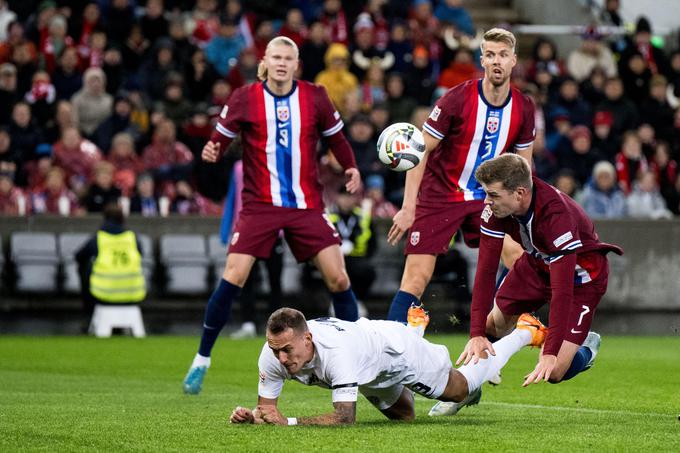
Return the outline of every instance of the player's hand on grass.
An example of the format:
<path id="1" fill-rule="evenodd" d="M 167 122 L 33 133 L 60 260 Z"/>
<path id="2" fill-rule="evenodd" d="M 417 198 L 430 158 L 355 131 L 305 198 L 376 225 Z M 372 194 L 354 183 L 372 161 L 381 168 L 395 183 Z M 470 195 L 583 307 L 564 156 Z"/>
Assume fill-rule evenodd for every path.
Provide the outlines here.
<path id="1" fill-rule="evenodd" d="M 204 146 L 202 150 L 201 156 L 204 161 L 214 163 L 218 161 L 219 155 L 220 144 L 210 141 L 208 141 Z"/>
<path id="2" fill-rule="evenodd" d="M 488 358 L 488 352 L 495 357 L 496 354 L 492 344 L 486 337 L 478 336 L 470 339 L 456 362 L 457 366 L 461 364 L 467 365 L 470 361 L 474 359 L 474 364 L 478 363 L 479 360 Z"/>
<path id="3" fill-rule="evenodd" d="M 258 411 L 261 418 L 264 422 L 268 424 L 283 425 L 287 425 L 288 421 L 279 411 L 277 407 L 273 405 L 258 405 L 256 409 Z"/>
<path id="4" fill-rule="evenodd" d="M 412 225 L 415 219 L 415 209 L 402 208 L 401 210 L 397 212 L 393 218 L 393 223 L 388 233 L 387 241 L 392 245 L 396 245 L 404 234 Z"/>
<path id="5" fill-rule="evenodd" d="M 249 409 L 243 407 L 237 406 L 233 411 L 230 417 L 230 423 L 237 423 L 241 424 L 246 423 L 255 423 L 255 418 L 253 412 Z"/>
<path id="6" fill-rule="evenodd" d="M 547 355 L 541 354 L 538 362 L 534 370 L 526 376 L 523 385 L 525 387 L 533 383 L 538 383 L 542 380 L 548 382 L 553 371 L 557 363 L 557 357 L 554 355 Z"/>
<path id="7" fill-rule="evenodd" d="M 362 185 L 361 180 L 360 171 L 356 168 L 350 168 L 345 170 L 344 174 L 347 181 L 345 185 L 346 190 L 350 193 L 353 194 L 360 190 Z"/>

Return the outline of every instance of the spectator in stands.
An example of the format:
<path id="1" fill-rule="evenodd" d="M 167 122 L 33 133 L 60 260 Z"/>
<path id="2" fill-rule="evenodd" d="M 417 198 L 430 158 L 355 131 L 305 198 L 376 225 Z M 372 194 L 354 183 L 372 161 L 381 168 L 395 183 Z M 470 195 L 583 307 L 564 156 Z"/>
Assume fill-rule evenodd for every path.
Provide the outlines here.
<path id="1" fill-rule="evenodd" d="M 102 154 L 95 144 L 81 136 L 79 131 L 73 127 L 64 129 L 61 139 L 53 145 L 53 154 L 52 152 L 54 165 L 59 167 L 65 171 L 66 178 L 68 182 L 68 186 L 78 194 L 83 193 L 89 183 L 92 179 L 94 175 L 93 171 L 95 164 L 102 160 Z"/>
<path id="2" fill-rule="evenodd" d="M 167 118 L 174 122 L 177 128 L 187 120 L 193 109 L 192 104 L 184 97 L 183 82 L 181 76 L 177 75 L 175 76 L 170 76 L 167 80 L 163 98 L 156 106 L 155 111 L 160 112 Z"/>
<path id="3" fill-rule="evenodd" d="M 84 87 L 76 93 L 71 100 L 77 115 L 78 125 L 79 129 L 88 137 L 93 134 L 96 129 L 112 112 L 113 101 L 113 97 L 105 91 L 106 83 L 106 77 L 101 68 L 91 67 L 84 72 Z"/>
<path id="4" fill-rule="evenodd" d="M 86 320 L 89 320 L 96 304 L 130 304 L 142 302 L 146 295 L 146 285 L 141 263 L 143 250 L 135 233 L 125 228 L 124 223 L 124 214 L 118 206 L 111 204 L 104 209 L 104 222 L 95 235 L 78 250 L 75 254 L 81 281 L 81 292 Z"/>
<path id="5" fill-rule="evenodd" d="M 48 73 L 44 71 L 37 71 L 33 77 L 31 90 L 25 94 L 24 99 L 30 105 L 32 116 L 38 124 L 45 124 L 52 120 L 54 116 L 54 112 L 56 96 L 56 91 Z"/>
<path id="6" fill-rule="evenodd" d="M 169 24 L 167 19 L 164 16 L 164 5 L 163 0 L 148 0 L 144 9 L 144 15 L 138 20 L 145 38 L 152 44 L 159 38 L 163 37 L 168 35 Z"/>
<path id="7" fill-rule="evenodd" d="M 334 43 L 344 44 L 345 46 L 349 44 L 349 35 L 350 25 L 343 9 L 342 2 L 339 0 L 324 0 L 323 5 L 323 11 L 319 19 L 326 28 L 329 42 Z"/>
<path id="8" fill-rule="evenodd" d="M 527 69 L 527 77 L 529 81 L 535 82 L 537 72 L 540 70 L 545 71 L 550 74 L 553 78 L 560 79 L 566 72 L 563 62 L 558 57 L 557 48 L 555 44 L 551 39 L 544 37 L 539 37 L 535 43 L 532 52 L 532 56 Z"/>
<path id="9" fill-rule="evenodd" d="M 121 51 L 117 48 L 110 48 L 105 50 L 103 57 L 103 61 L 102 68 L 106 76 L 107 84 L 106 89 L 109 94 L 115 95 L 115 93 L 119 92 L 127 75 L 125 73 L 125 68 L 123 63 Z"/>
<path id="10" fill-rule="evenodd" d="M 442 23 L 452 24 L 456 30 L 470 36 L 475 36 L 475 31 L 472 19 L 467 10 L 462 6 L 463 2 L 462 0 L 442 0 L 437 6 L 434 11 L 434 16 Z"/>
<path id="11" fill-rule="evenodd" d="M 34 55 L 38 54 L 32 42 L 26 40 L 24 36 L 24 25 L 16 19 L 7 25 L 8 26 L 1 31 L 7 34 L 6 39 L 0 40 L 0 64 L 8 63 L 12 60 L 15 47 L 23 43 L 29 42 L 32 47 L 30 52 Z"/>
<path id="12" fill-rule="evenodd" d="M 678 166 L 677 161 L 671 158 L 670 145 L 664 141 L 658 141 L 655 145 L 655 149 L 650 163 L 650 167 L 654 172 L 659 185 L 660 192 L 666 201 L 669 208 L 671 204 L 670 200 L 675 198 L 675 183 L 678 173 Z"/>
<path id="13" fill-rule="evenodd" d="M 132 27 L 135 22 L 135 18 L 133 4 L 128 0 L 111 0 L 108 8 L 105 13 L 105 27 L 106 33 L 113 45 L 119 46 L 123 44 L 128 36 Z"/>
<path id="14" fill-rule="evenodd" d="M 29 213 L 27 202 L 22 190 L 19 188 L 15 187 L 13 177 L 14 173 L 0 170 L 0 215 L 7 216 L 22 216 Z"/>
<path id="15" fill-rule="evenodd" d="M 208 100 L 213 85 L 219 76 L 212 66 L 208 63 L 205 54 L 203 50 L 197 48 L 191 56 L 191 60 L 185 65 L 184 74 L 184 80 L 186 88 L 186 97 L 192 102 L 200 102 Z M 240 62 L 242 57 L 238 58 Z"/>
<path id="16" fill-rule="evenodd" d="M 0 127 L 0 172 L 10 173 L 14 177 L 15 174 L 22 173 L 22 161 L 20 153 L 17 149 L 12 146 L 11 137 L 6 127 Z"/>
<path id="17" fill-rule="evenodd" d="M 667 207 L 664 199 L 660 193 L 654 172 L 651 170 L 646 169 L 639 171 L 632 191 L 628 196 L 626 200 L 628 215 L 635 218 L 663 219 L 672 217 L 672 213 Z"/>
<path id="18" fill-rule="evenodd" d="M 361 109 L 364 113 L 370 111 L 372 107 L 375 103 L 381 103 L 385 101 L 387 97 L 385 89 L 385 73 L 378 60 L 375 60 L 370 63 L 360 87 L 361 97 Z"/>
<path id="19" fill-rule="evenodd" d="M 206 58 L 213 66 L 218 73 L 223 77 L 227 75 L 229 71 L 235 64 L 242 50 L 246 48 L 246 42 L 238 31 L 236 23 L 229 19 L 224 19 L 221 23 L 219 30 L 219 34 L 213 37 L 205 49 Z"/>
<path id="20" fill-rule="evenodd" d="M 80 207 L 76 195 L 66 186 L 66 174 L 60 167 L 52 167 L 48 172 L 46 176 L 44 189 L 31 193 L 31 209 L 34 214 L 58 214 L 64 216 L 84 213 L 84 210 Z"/>
<path id="21" fill-rule="evenodd" d="M 226 79 L 234 90 L 244 85 L 258 81 L 257 75 L 258 67 L 258 61 L 255 49 L 251 47 L 247 47 L 242 50 L 238 58 L 238 59 L 228 72 Z"/>
<path id="22" fill-rule="evenodd" d="M 549 115 L 549 124 L 553 125 L 546 134 L 546 148 L 556 157 L 567 151 L 570 145 L 570 135 L 572 127 L 567 110 L 560 107 L 555 107 Z"/>
<path id="23" fill-rule="evenodd" d="M 561 169 L 555 177 L 553 185 L 559 190 L 573 199 L 578 201 L 581 195 L 580 186 L 579 182 L 575 179 L 574 172 L 569 169 Z"/>
<path id="24" fill-rule="evenodd" d="M 153 135 L 152 143 L 145 148 L 142 155 L 145 171 L 151 172 L 157 182 L 172 180 L 173 181 L 188 179 L 190 173 L 193 156 L 191 152 L 187 146 L 176 139 L 176 128 L 173 122 L 168 119 L 162 119 L 158 125 Z"/>
<path id="25" fill-rule="evenodd" d="M 151 174 L 147 173 L 142 173 L 137 177 L 136 186 L 136 192 L 131 199 L 130 208 L 131 213 L 141 214 L 143 216 L 148 217 L 157 216 L 160 214 L 159 209 L 159 200 L 155 193 L 155 187 L 154 180 Z"/>
<path id="26" fill-rule="evenodd" d="M 559 86 L 559 91 L 556 99 L 547 110 L 550 113 L 552 109 L 559 107 L 566 110 L 569 116 L 569 120 L 572 125 L 590 125 L 592 121 L 591 107 L 581 98 L 579 91 L 579 86 L 573 78 L 569 77 L 565 77 L 561 82 Z"/>
<path id="27" fill-rule="evenodd" d="M 448 89 L 468 80 L 481 77 L 481 73 L 474 61 L 473 53 L 469 50 L 463 47 L 459 47 L 450 63 L 448 67 L 441 72 L 437 85 L 440 87 Z"/>
<path id="28" fill-rule="evenodd" d="M 178 70 L 178 65 L 175 59 L 175 46 L 172 40 L 167 38 L 162 38 L 157 40 L 149 58 L 144 60 L 139 70 L 139 82 L 143 92 L 147 94 L 153 101 L 157 101 L 161 99 L 163 95 L 165 84 L 169 74 Z"/>
<path id="29" fill-rule="evenodd" d="M 40 57 L 40 66 L 50 73 L 53 72 L 56 66 L 56 59 L 66 47 L 75 47 L 75 43 L 72 38 L 68 35 L 68 30 L 66 18 L 60 14 L 56 14 L 50 19 L 46 37 L 41 36 Z"/>
<path id="30" fill-rule="evenodd" d="M 373 126 L 374 130 L 374 137 L 373 137 L 376 141 L 382 131 L 386 128 L 389 123 L 389 111 L 385 103 L 379 103 L 375 104 L 369 113 L 369 117 Z"/>
<path id="31" fill-rule="evenodd" d="M 368 116 L 364 114 L 356 114 L 348 123 L 348 140 L 354 152 L 358 169 L 362 175 L 368 175 L 378 173 L 384 172 L 384 165 L 377 160 L 376 155 L 376 143 L 373 138 L 374 136 L 374 127 Z"/>
<path id="32" fill-rule="evenodd" d="M 105 161 L 101 161 L 96 164 L 93 169 L 94 175 L 94 180 L 87 190 L 82 203 L 85 209 L 90 213 L 103 211 L 105 206 L 111 203 L 118 204 L 121 194 L 121 190 L 114 185 L 114 168 L 112 164 Z"/>
<path id="33" fill-rule="evenodd" d="M 69 99 L 82 88 L 83 82 L 83 78 L 78 66 L 78 50 L 72 46 L 64 49 L 59 58 L 57 67 L 54 72 L 52 78 L 57 94 L 57 99 Z"/>
<path id="34" fill-rule="evenodd" d="M 597 149 L 606 159 L 612 163 L 615 163 L 615 157 L 621 147 L 618 139 L 612 135 L 612 126 L 614 121 L 612 113 L 608 111 L 599 111 L 594 114 L 593 126 L 594 134 L 592 140 L 593 148 Z"/>
<path id="35" fill-rule="evenodd" d="M 584 100 L 592 107 L 596 106 L 605 99 L 604 89 L 606 80 L 606 73 L 600 68 L 594 68 L 593 71 L 588 78 L 581 82 L 580 89 Z"/>
<path id="36" fill-rule="evenodd" d="M 115 96 L 112 114 L 104 121 L 100 124 L 92 135 L 92 140 L 104 153 L 108 153 L 112 146 L 113 137 L 117 134 L 124 132 L 128 134 L 135 140 L 139 138 L 141 134 L 137 127 L 131 121 L 132 105 L 125 92 L 122 92 Z"/>
<path id="37" fill-rule="evenodd" d="M 579 185 L 584 185 L 591 176 L 592 169 L 596 163 L 604 159 L 600 153 L 592 147 L 590 130 L 586 126 L 581 125 L 571 128 L 570 134 L 571 145 L 557 150 L 557 157 L 558 167 L 562 169 L 569 169 Z"/>
<path id="38" fill-rule="evenodd" d="M 175 194 L 171 206 L 170 212 L 181 215 L 211 215 L 215 216 L 221 214 L 221 206 L 212 202 L 195 191 L 189 183 L 185 180 L 180 180 L 175 183 Z"/>
<path id="39" fill-rule="evenodd" d="M 11 62 L 16 66 L 17 72 L 17 89 L 19 94 L 26 93 L 30 88 L 33 75 L 38 69 L 38 60 L 36 56 L 31 53 L 32 43 L 25 42 L 19 44 L 14 48 Z"/>
<path id="40" fill-rule="evenodd" d="M 612 53 L 604 44 L 601 40 L 601 36 L 595 27 L 586 27 L 582 37 L 581 47 L 572 51 L 568 57 L 567 66 L 568 73 L 579 82 L 584 80 L 589 77 L 595 67 L 599 67 L 603 69 L 608 77 L 613 77 L 617 75 L 617 67 Z"/>
<path id="41" fill-rule="evenodd" d="M 326 31 L 322 22 L 316 21 L 311 24 L 309 28 L 309 32 L 304 42 L 300 47 L 300 62 L 302 66 L 302 79 L 309 81 L 314 81 L 319 73 L 324 69 L 324 57 L 328 48 L 328 43 L 326 40 Z"/>
<path id="42" fill-rule="evenodd" d="M 36 148 L 43 140 L 41 128 L 33 121 L 29 105 L 23 101 L 20 101 L 15 104 L 12 110 L 12 115 L 10 124 L 8 129 L 11 139 L 12 146 L 20 153 L 22 161 L 26 162 L 36 158 Z"/>
<path id="43" fill-rule="evenodd" d="M 365 301 L 376 276 L 376 272 L 370 258 L 374 255 L 377 244 L 375 228 L 368 203 L 364 206 L 360 205 L 360 199 L 342 189 L 337 196 L 329 217 L 339 234 L 342 242 L 341 250 L 345 258 L 345 264 L 357 301 Z"/>
<path id="44" fill-rule="evenodd" d="M 17 90 L 17 71 L 15 66 L 11 63 L 3 63 L 0 67 L 0 103 L 3 107 L 0 111 L 0 125 L 7 125 L 10 121 L 13 105 L 21 98 Z"/>
<path id="45" fill-rule="evenodd" d="M 140 24 L 136 24 L 131 28 L 130 33 L 121 49 L 122 58 L 125 69 L 128 73 L 136 75 L 146 56 L 148 50 L 151 46 L 150 42 L 144 37 Z M 183 29 L 182 25 L 180 23 L 178 28 Z"/>
<path id="46" fill-rule="evenodd" d="M 134 189 L 135 183 L 137 176 L 143 170 L 143 165 L 135 150 L 134 140 L 131 135 L 125 132 L 119 132 L 113 137 L 111 148 L 108 155 L 107 160 L 115 168 L 113 178 L 115 186 L 121 189 L 123 195 L 129 197 Z"/>
<path id="47" fill-rule="evenodd" d="M 652 72 L 648 66 L 647 62 L 640 53 L 636 52 L 629 56 L 625 63 L 622 60 L 620 63 L 619 74 L 624 85 L 624 91 L 629 99 L 638 105 L 646 98 L 649 92 L 649 82 L 652 76 Z"/>
<path id="48" fill-rule="evenodd" d="M 384 188 L 385 190 L 385 185 L 383 177 L 377 174 L 374 174 L 367 177 L 365 183 L 365 199 L 370 201 L 372 209 L 372 217 L 382 219 L 389 219 L 391 220 L 398 211 L 397 207 L 393 204 L 385 199 Z"/>
<path id="49" fill-rule="evenodd" d="M 680 214 L 680 173 L 676 177 L 673 191 L 669 192 L 668 196 L 666 199 L 668 207 L 674 215 L 679 216 Z"/>
<path id="50" fill-rule="evenodd" d="M 315 82 L 325 87 L 331 100 L 343 117 L 346 117 L 344 106 L 344 99 L 347 93 L 354 91 L 358 88 L 359 84 L 357 77 L 349 71 L 349 52 L 344 44 L 334 43 L 329 46 L 324 58 L 326 68 L 317 75 Z"/>
<path id="51" fill-rule="evenodd" d="M 629 66 L 629 60 L 636 55 L 641 55 L 652 74 L 661 74 L 665 75 L 669 73 L 669 68 L 668 61 L 662 49 L 655 47 L 651 41 L 652 34 L 651 25 L 649 21 L 646 17 L 642 16 L 637 19 L 635 32 L 633 36 L 631 45 L 626 48 L 621 54 L 620 63 L 622 67 Z"/>
<path id="52" fill-rule="evenodd" d="M 434 75 L 434 69 L 430 59 L 429 52 L 424 46 L 415 46 L 413 53 L 413 66 L 408 74 L 406 74 L 406 83 L 408 93 L 415 98 L 418 105 L 427 106 L 431 106 L 433 102 L 433 94 L 437 85 L 433 79 Z"/>
<path id="53" fill-rule="evenodd" d="M 532 155 L 533 170 L 539 178 L 548 181 L 552 180 L 557 170 L 557 160 L 554 154 L 548 150 L 545 145 L 545 131 L 537 128 Z"/>
<path id="54" fill-rule="evenodd" d="M 44 141 L 48 143 L 55 143 L 60 139 L 65 129 L 69 127 L 77 128 L 77 123 L 76 114 L 70 101 L 66 100 L 59 100 L 56 104 L 56 112 L 54 117 L 47 125 L 44 135 Z"/>
<path id="55" fill-rule="evenodd" d="M 617 179 L 621 188 L 626 195 L 629 195 L 632 189 L 633 181 L 635 181 L 639 172 L 648 170 L 648 163 L 646 158 L 642 152 L 642 148 L 640 139 L 636 131 L 627 131 L 623 136 L 621 152 L 617 154 L 615 159 L 616 163 Z"/>
<path id="56" fill-rule="evenodd" d="M 651 78 L 649 86 L 649 95 L 645 98 L 640 106 L 640 116 L 653 127 L 657 137 L 664 140 L 669 140 L 672 134 L 672 127 L 674 115 L 674 111 L 668 102 L 667 97 L 667 90 L 668 86 L 666 78 L 662 75 L 658 74 Z"/>
<path id="57" fill-rule="evenodd" d="M 8 27 L 11 23 L 15 21 L 17 17 L 15 13 L 11 11 L 7 4 L 7 1 L 4 0 L 0 0 L 0 43 L 6 40 L 9 34 Z"/>
<path id="58" fill-rule="evenodd" d="M 594 166 L 592 179 L 587 183 L 580 198 L 580 202 L 587 214 L 594 219 L 616 219 L 623 218 L 626 214 L 626 201 L 624 193 L 617 187 L 616 175 L 616 171 L 613 165 L 607 161 L 601 161 Z"/>
<path id="59" fill-rule="evenodd" d="M 611 128 L 612 136 L 617 137 L 621 136 L 626 131 L 638 127 L 639 118 L 636 106 L 625 96 L 623 83 L 619 77 L 608 78 L 605 84 L 605 93 L 606 99 L 595 108 L 596 112 L 605 111 L 612 113 L 613 122 Z"/>
<path id="60" fill-rule="evenodd" d="M 388 111 L 390 123 L 401 122 L 406 122 L 410 121 L 410 117 L 417 106 L 416 101 L 406 93 L 404 79 L 402 75 L 398 73 L 392 73 L 388 75 L 386 84 L 387 92 L 387 98 L 385 105 Z"/>
<path id="61" fill-rule="evenodd" d="M 350 71 L 360 80 L 364 79 L 367 71 L 371 65 L 379 65 L 384 72 L 388 72 L 394 66 L 395 60 L 395 56 L 385 49 L 380 49 L 376 46 L 375 37 L 375 27 L 368 13 L 361 13 L 357 19 L 354 26 L 354 45 L 350 47 L 351 59 Z"/>
<path id="62" fill-rule="evenodd" d="M 653 157 L 654 151 L 656 147 L 656 138 L 654 129 L 651 125 L 646 122 L 642 122 L 637 129 L 638 136 L 640 140 L 643 155 L 649 160 Z"/>
<path id="63" fill-rule="evenodd" d="M 680 50 L 677 50 L 670 55 L 670 67 L 668 77 L 669 84 L 667 90 L 667 98 L 669 102 L 674 109 L 680 105 Z"/>
<path id="64" fill-rule="evenodd" d="M 279 35 L 288 37 L 295 42 L 298 47 L 301 47 L 304 41 L 307 36 L 308 32 L 301 9 L 293 8 L 287 11 L 285 21 L 279 31 Z"/>
<path id="65" fill-rule="evenodd" d="M 79 17 L 73 17 L 77 15 L 77 10 L 71 12 L 70 23 L 73 31 L 72 36 L 76 40 L 78 49 L 83 49 L 89 46 L 91 36 L 94 31 L 102 29 L 103 25 L 103 20 L 99 6 L 96 2 L 87 2 L 82 10 L 82 15 Z"/>

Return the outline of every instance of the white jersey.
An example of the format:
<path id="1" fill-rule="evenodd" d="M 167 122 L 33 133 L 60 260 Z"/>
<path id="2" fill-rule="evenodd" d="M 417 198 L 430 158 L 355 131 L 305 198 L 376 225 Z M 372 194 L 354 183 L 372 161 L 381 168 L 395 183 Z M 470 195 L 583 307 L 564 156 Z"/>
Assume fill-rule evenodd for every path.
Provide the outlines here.
<path id="1" fill-rule="evenodd" d="M 259 396 L 270 399 L 279 398 L 285 379 L 295 380 L 306 385 L 315 385 L 331 389 L 333 402 L 356 402 L 358 390 L 365 394 L 371 389 L 381 389 L 403 384 L 427 396 L 436 398 L 444 390 L 439 383 L 441 375 L 445 373 L 444 387 L 448 378 L 448 370 L 452 367 L 446 346 L 432 344 L 420 337 L 414 330 L 394 321 L 372 320 L 362 318 L 354 323 L 333 318 L 321 318 L 307 322 L 316 352 L 313 359 L 294 375 L 290 375 L 265 342 L 259 360 L 260 379 L 258 388 Z M 437 383 L 431 384 L 435 375 Z"/>

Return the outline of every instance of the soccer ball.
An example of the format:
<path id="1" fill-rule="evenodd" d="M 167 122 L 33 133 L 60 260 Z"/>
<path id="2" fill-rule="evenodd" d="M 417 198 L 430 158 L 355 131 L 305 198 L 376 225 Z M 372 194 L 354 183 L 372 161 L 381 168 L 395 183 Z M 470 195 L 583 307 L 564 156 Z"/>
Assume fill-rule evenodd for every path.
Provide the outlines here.
<path id="1" fill-rule="evenodd" d="M 424 139 L 420 130 L 413 125 L 409 123 L 402 122 L 393 124 L 384 129 L 378 139 L 377 144 L 378 156 L 381 162 L 388 166 L 391 170 L 400 172 L 410 170 L 419 164 L 423 156 L 425 149 Z"/>

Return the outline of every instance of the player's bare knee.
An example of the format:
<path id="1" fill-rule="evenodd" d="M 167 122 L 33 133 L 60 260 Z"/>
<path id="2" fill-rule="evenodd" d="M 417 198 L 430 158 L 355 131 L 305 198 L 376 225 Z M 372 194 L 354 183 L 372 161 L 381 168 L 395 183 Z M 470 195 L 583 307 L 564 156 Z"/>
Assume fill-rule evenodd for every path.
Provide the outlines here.
<path id="1" fill-rule="evenodd" d="M 223 275 L 223 279 L 237 286 L 242 287 L 244 286 L 247 280 L 249 273 L 245 272 L 236 265 L 227 263 Z"/>
<path id="2" fill-rule="evenodd" d="M 340 271 L 328 276 L 326 280 L 328 288 L 332 292 L 339 292 L 347 290 L 350 286 L 349 278 L 346 272 Z"/>

